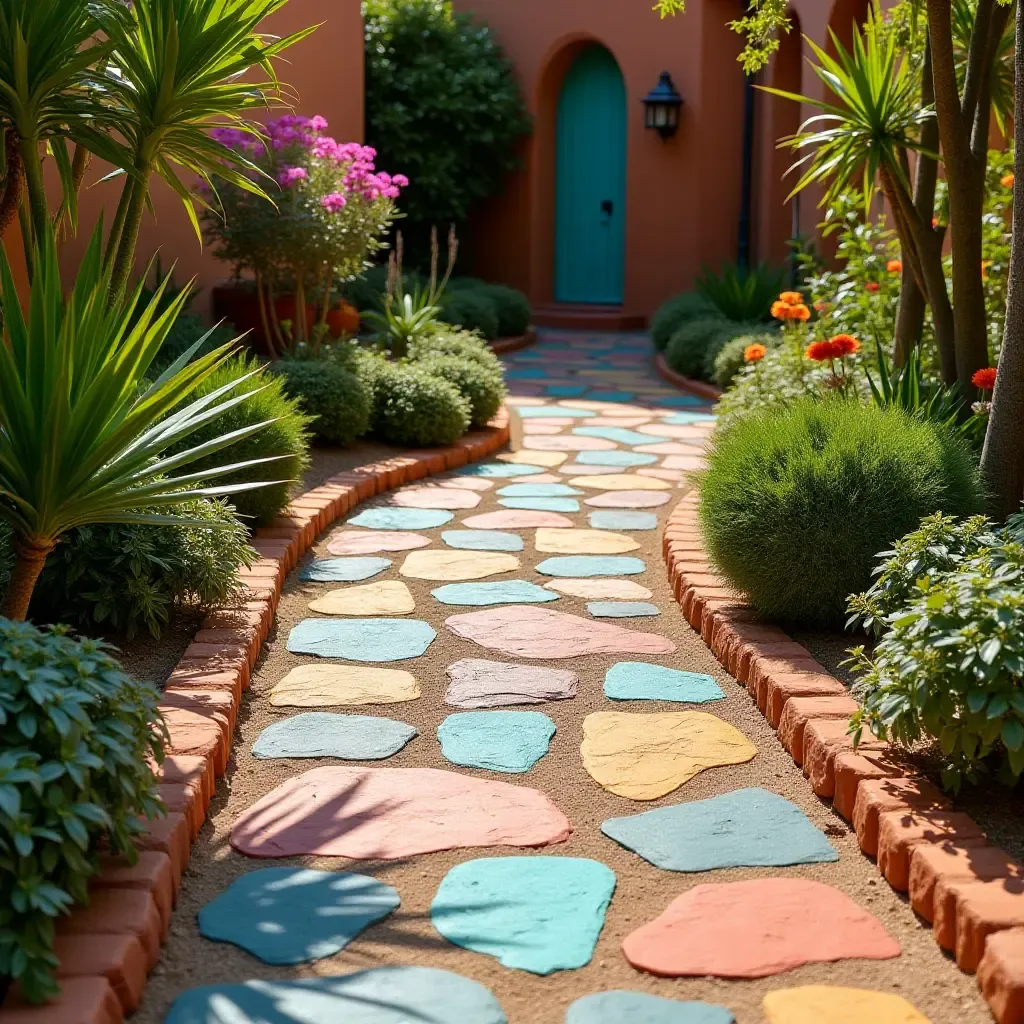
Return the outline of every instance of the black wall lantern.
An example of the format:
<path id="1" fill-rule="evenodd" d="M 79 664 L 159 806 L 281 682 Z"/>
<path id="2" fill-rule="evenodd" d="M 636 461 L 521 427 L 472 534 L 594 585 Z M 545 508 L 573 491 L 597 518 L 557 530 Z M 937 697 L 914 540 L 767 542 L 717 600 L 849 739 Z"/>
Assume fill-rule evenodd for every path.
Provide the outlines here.
<path id="1" fill-rule="evenodd" d="M 658 132 L 664 140 L 676 133 L 679 123 L 680 109 L 683 104 L 683 98 L 676 88 L 669 73 L 665 70 L 660 76 L 658 83 L 643 100 L 645 108 L 645 127 Z"/>

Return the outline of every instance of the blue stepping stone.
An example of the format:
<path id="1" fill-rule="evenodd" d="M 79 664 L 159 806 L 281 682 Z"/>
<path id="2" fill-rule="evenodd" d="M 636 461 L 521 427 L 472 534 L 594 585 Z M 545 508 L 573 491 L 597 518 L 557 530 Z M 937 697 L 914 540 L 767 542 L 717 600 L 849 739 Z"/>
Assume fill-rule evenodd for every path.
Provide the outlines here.
<path id="1" fill-rule="evenodd" d="M 300 622 L 291 630 L 287 642 L 287 650 L 292 653 L 365 662 L 402 660 L 422 656 L 436 637 L 436 632 L 427 622 L 420 620 L 399 620 L 387 618 L 370 618 L 346 620 L 309 618 Z"/>
<path id="2" fill-rule="evenodd" d="M 592 601 L 587 603 L 587 611 L 594 617 L 603 618 L 650 617 L 660 615 L 660 611 L 656 605 L 648 602 L 613 601 Z"/>
<path id="3" fill-rule="evenodd" d="M 616 403 L 624 403 L 631 402 L 636 396 L 636 392 L 616 391 L 593 391 L 587 397 L 591 400 L 604 401 Z"/>
<path id="4" fill-rule="evenodd" d="M 573 397 L 579 397 L 588 391 L 588 385 L 548 385 L 545 390 L 548 394 L 554 397 L 568 398 Z"/>
<path id="5" fill-rule="evenodd" d="M 609 510 L 601 510 L 589 513 L 589 523 L 592 528 L 616 531 L 644 531 L 656 529 L 658 524 L 658 519 L 656 514 L 648 512 Z"/>
<path id="6" fill-rule="evenodd" d="M 418 734 L 414 727 L 390 718 L 322 712 L 309 712 L 296 715 L 273 723 L 262 732 L 252 747 L 252 755 L 259 759 L 288 758 L 337 758 L 345 760 L 380 760 L 393 756 Z"/>
<path id="7" fill-rule="evenodd" d="M 443 532 L 441 536 L 446 545 L 453 548 L 486 551 L 520 551 L 524 549 L 524 543 L 523 538 L 516 534 L 500 531 L 476 530 L 456 530 Z"/>
<path id="8" fill-rule="evenodd" d="M 604 696 L 614 700 L 647 700 L 704 703 L 725 698 L 725 694 L 710 675 L 678 670 L 644 662 L 621 662 L 614 665 L 607 671 L 604 682 Z"/>
<path id="9" fill-rule="evenodd" d="M 662 398 L 659 402 L 659 405 L 671 408 L 676 408 L 705 405 L 709 404 L 707 399 L 693 395 L 679 395 Z"/>
<path id="10" fill-rule="evenodd" d="M 505 375 L 507 379 L 513 380 L 520 379 L 541 379 L 549 376 L 548 371 L 543 368 L 537 367 L 525 367 L 506 371 Z"/>
<path id="11" fill-rule="evenodd" d="M 578 453 L 575 460 L 578 464 L 628 467 L 649 465 L 658 461 L 658 455 L 614 450 L 612 451 L 587 451 Z"/>
<path id="12" fill-rule="evenodd" d="M 459 583 L 442 586 L 432 591 L 432 596 L 443 604 L 481 606 L 510 603 L 544 603 L 559 599 L 558 595 L 535 584 L 519 580 L 473 583 Z"/>
<path id="13" fill-rule="evenodd" d="M 393 564 L 390 559 L 378 557 L 340 557 L 325 559 L 315 559 L 299 573 L 302 581 L 324 582 L 355 582 L 367 579 L 389 568 Z"/>
<path id="14" fill-rule="evenodd" d="M 438 728 L 437 735 L 445 758 L 454 764 L 508 773 L 526 772 L 548 752 L 550 740 L 557 730 L 553 721 L 544 713 L 529 711 L 471 711 L 449 715 Z"/>
<path id="15" fill-rule="evenodd" d="M 579 502 L 575 499 L 566 497 L 540 497 L 536 498 L 500 498 L 498 504 L 508 508 L 566 513 L 579 512 L 580 508 Z"/>
<path id="16" fill-rule="evenodd" d="M 232 943 L 266 963 L 278 965 L 300 964 L 329 957 L 339 952 L 371 924 L 389 915 L 401 904 L 398 892 L 393 887 L 361 874 L 286 867 L 260 869 L 239 877 L 227 890 L 198 911 L 199 933 L 211 940 Z"/>
<path id="17" fill-rule="evenodd" d="M 631 446 L 643 445 L 657 443 L 663 443 L 666 438 L 619 427 L 611 427 L 595 426 L 574 428 L 573 433 L 580 436 L 596 437 Z"/>
<path id="18" fill-rule="evenodd" d="M 512 478 L 524 476 L 538 475 L 548 471 L 543 467 L 531 465 L 508 463 L 483 463 L 464 467 L 458 470 L 456 475 L 492 478 Z"/>
<path id="19" fill-rule="evenodd" d="M 662 420 L 663 423 L 673 425 L 689 425 L 699 422 L 711 422 L 718 419 L 715 415 L 703 413 L 685 412 L 680 412 L 667 417 Z"/>
<path id="20" fill-rule="evenodd" d="M 631 991 L 613 990 L 586 996 L 573 1002 L 567 1009 L 564 1024 L 734 1024 L 736 1018 L 724 1007 L 702 1002 L 684 1002 Z"/>
<path id="21" fill-rule="evenodd" d="M 565 484 L 558 483 L 544 484 L 527 484 L 514 484 L 503 487 L 497 492 L 500 497 L 519 498 L 562 497 L 581 496 L 584 492 Z"/>
<path id="22" fill-rule="evenodd" d="M 709 799 L 660 808 L 629 817 L 608 819 L 600 826 L 603 833 L 657 867 L 678 872 L 698 872 L 733 867 L 780 866 L 838 861 L 839 856 L 823 834 L 797 806 L 780 796 L 759 788 L 746 788 Z"/>
<path id="23" fill-rule="evenodd" d="M 612 870 L 596 860 L 567 857 L 530 856 L 475 859 L 456 865 L 444 878 L 431 905 L 431 921 L 439 933 L 455 945 L 496 958 L 503 966 L 544 975 L 589 964 L 617 881 Z"/>
<path id="24" fill-rule="evenodd" d="M 594 415 L 593 411 L 557 406 L 526 406 L 524 407 L 517 407 L 517 411 L 521 418 L 563 418 L 567 419 L 584 418 L 589 418 Z"/>
<path id="25" fill-rule="evenodd" d="M 554 557 L 545 560 L 536 566 L 536 571 L 544 575 L 569 578 L 632 575 L 644 572 L 646 568 L 645 562 L 638 558 L 626 556 L 589 556 L 583 555 Z"/>
<path id="26" fill-rule="evenodd" d="M 507 1024 L 507 1018 L 493 994 L 481 984 L 451 972 L 425 967 L 402 966 L 374 968 L 337 977 L 282 981 L 255 980 L 237 984 L 221 984 L 192 988 L 175 999 L 163 1024 L 341 1024 L 346 1021 L 361 1024 L 499 1024 Z"/>
<path id="27" fill-rule="evenodd" d="M 347 521 L 347 525 L 379 530 L 420 530 L 433 528 L 450 522 L 455 516 L 452 512 L 443 510 L 408 508 L 375 508 L 365 510 Z"/>

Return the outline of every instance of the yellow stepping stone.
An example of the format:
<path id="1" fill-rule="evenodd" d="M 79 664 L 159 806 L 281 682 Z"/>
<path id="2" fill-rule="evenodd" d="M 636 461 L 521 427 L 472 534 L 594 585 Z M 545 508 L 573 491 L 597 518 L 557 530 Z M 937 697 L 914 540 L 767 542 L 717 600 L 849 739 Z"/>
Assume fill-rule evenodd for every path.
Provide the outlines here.
<path id="1" fill-rule="evenodd" d="M 633 539 L 623 534 L 600 530 L 576 529 L 569 530 L 545 528 L 538 528 L 536 532 L 536 551 L 541 552 L 571 554 L 614 554 L 636 550 L 640 545 Z"/>
<path id="2" fill-rule="evenodd" d="M 634 474 L 623 473 L 619 474 L 580 476 L 569 480 L 570 485 L 605 490 L 668 490 L 672 488 L 672 484 L 660 479 L 641 476 Z"/>
<path id="3" fill-rule="evenodd" d="M 509 463 L 535 465 L 547 467 L 553 467 L 561 465 L 569 456 L 569 452 L 547 451 L 531 451 L 502 452 L 495 457 Z"/>
<path id="4" fill-rule="evenodd" d="M 713 715 L 695 711 L 646 714 L 615 712 L 599 712 L 588 715 L 583 724 L 584 737 L 580 749 L 584 768 L 602 786 L 615 794 L 636 800 L 653 800 L 670 793 L 705 769 L 747 762 L 755 756 L 756 748 L 737 729 Z"/>
<path id="5" fill-rule="evenodd" d="M 325 664 L 312 664 L 295 667 L 275 685 L 268 696 L 272 706 L 303 707 L 327 707 L 345 705 L 386 704 L 415 700 L 421 696 L 420 686 L 408 671 L 349 665 Z"/>
<path id="6" fill-rule="evenodd" d="M 805 986 L 771 991 L 762 999 L 766 1024 L 929 1024 L 929 1020 L 903 998 L 897 995 L 861 989 L 827 986 Z"/>
<path id="7" fill-rule="evenodd" d="M 384 615 L 404 615 L 415 611 L 414 599 L 407 585 L 399 581 L 384 581 L 365 585 L 333 590 L 309 604 L 311 611 L 329 615 L 379 616 Z"/>
<path id="8" fill-rule="evenodd" d="M 493 575 L 514 571 L 520 567 L 519 559 L 511 554 L 470 550 L 422 550 L 412 552 L 405 560 L 400 570 L 401 574 L 408 577 L 434 581 L 458 581 L 478 579 Z"/>
<path id="9" fill-rule="evenodd" d="M 647 600 L 653 596 L 652 591 L 645 587 L 630 580 L 614 578 L 597 579 L 577 578 L 557 579 L 545 584 L 545 588 L 566 595 L 589 599 L 624 600 Z"/>

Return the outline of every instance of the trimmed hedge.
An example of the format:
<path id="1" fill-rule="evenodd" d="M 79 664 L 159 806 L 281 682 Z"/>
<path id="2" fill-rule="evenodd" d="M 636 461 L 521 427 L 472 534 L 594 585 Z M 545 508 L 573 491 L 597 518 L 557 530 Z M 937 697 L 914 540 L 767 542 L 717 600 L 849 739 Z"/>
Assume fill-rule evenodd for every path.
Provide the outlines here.
<path id="1" fill-rule="evenodd" d="M 441 322 L 477 331 L 484 338 L 489 341 L 497 339 L 499 330 L 499 318 L 493 301 L 482 289 L 469 288 L 446 294 L 442 301 L 442 311 L 439 316 Z"/>
<path id="2" fill-rule="evenodd" d="M 286 393 L 299 401 L 305 413 L 311 418 L 310 427 L 317 440 L 329 445 L 346 446 L 369 430 L 371 415 L 371 396 L 363 381 L 340 361 L 326 359 L 308 360 L 294 359 L 283 359 L 274 368 L 281 377 Z"/>
<path id="3" fill-rule="evenodd" d="M 662 352 L 667 348 L 672 336 L 684 322 L 695 319 L 722 318 L 720 313 L 712 303 L 696 292 L 688 292 L 674 297 L 662 305 L 654 314 L 651 324 L 651 337 L 656 350 Z"/>
<path id="4" fill-rule="evenodd" d="M 410 348 L 410 359 L 415 360 L 429 358 L 441 355 L 452 356 L 477 362 L 496 376 L 503 378 L 503 364 L 486 342 L 473 332 L 456 328 L 446 328 L 435 332 L 428 336 L 413 342 Z"/>
<path id="5" fill-rule="evenodd" d="M 727 341 L 718 352 L 714 359 L 711 381 L 724 391 L 728 389 L 739 372 L 745 365 L 744 352 L 749 345 L 762 344 L 769 348 L 774 347 L 778 341 L 778 335 L 770 333 L 744 334 Z"/>
<path id="6" fill-rule="evenodd" d="M 751 333 L 757 325 L 710 317 L 684 322 L 672 336 L 665 354 L 666 361 L 673 370 L 690 378 L 708 381 L 712 379 L 715 359 L 726 343 L 736 337 Z"/>
<path id="7" fill-rule="evenodd" d="M 454 385 L 421 369 L 417 364 L 394 364 L 379 358 L 372 366 L 374 399 L 373 432 L 379 439 L 395 444 L 421 447 L 451 444 L 467 431 L 471 418 L 471 405 Z"/>
<path id="8" fill-rule="evenodd" d="M 450 355 L 446 356 L 436 356 L 418 361 L 415 365 L 431 375 L 447 381 L 455 386 L 463 397 L 469 401 L 471 408 L 470 425 L 475 428 L 483 428 L 499 409 L 506 395 L 506 391 L 502 378 L 487 369 L 480 363 Z"/>

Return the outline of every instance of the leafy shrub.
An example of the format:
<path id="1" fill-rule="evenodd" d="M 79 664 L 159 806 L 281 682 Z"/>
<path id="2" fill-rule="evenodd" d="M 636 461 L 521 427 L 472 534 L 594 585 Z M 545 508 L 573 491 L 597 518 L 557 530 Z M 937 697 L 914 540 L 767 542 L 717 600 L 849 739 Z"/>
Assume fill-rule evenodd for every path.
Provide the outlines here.
<path id="1" fill-rule="evenodd" d="M 471 405 L 454 385 L 424 371 L 416 364 L 393 364 L 381 359 L 372 364 L 374 399 L 373 433 L 380 439 L 397 445 L 426 446 L 450 444 L 468 430 L 471 417 Z"/>
<path id="2" fill-rule="evenodd" d="M 532 312 L 528 299 L 522 292 L 508 286 L 497 284 L 486 284 L 476 290 L 490 301 L 498 321 L 497 336 L 501 338 L 519 337 L 525 333 L 531 322 Z"/>
<path id="3" fill-rule="evenodd" d="M 346 446 L 367 432 L 370 426 L 371 398 L 363 381 L 340 361 L 332 359 L 282 359 L 274 369 L 282 378 L 286 394 L 299 402 L 301 408 L 310 419 L 309 427 L 318 440 L 331 445 Z"/>
<path id="4" fill-rule="evenodd" d="M 229 497 L 239 516 L 251 519 L 250 525 L 264 525 L 270 522 L 288 502 L 293 483 L 299 479 L 309 464 L 308 445 L 310 418 L 303 413 L 299 401 L 287 395 L 283 376 L 266 373 L 247 382 L 250 397 L 203 426 L 172 448 L 173 452 L 193 447 L 234 430 L 256 423 L 266 423 L 264 428 L 213 455 L 191 464 L 194 471 L 261 458 L 275 457 L 275 461 L 263 463 L 227 474 L 217 482 L 227 485 L 242 484 L 253 481 L 280 481 L 261 488 L 233 492 Z M 227 361 L 196 390 L 194 398 L 208 394 L 230 382 L 259 369 L 259 361 L 245 355 L 239 355 Z"/>
<path id="5" fill-rule="evenodd" d="M 485 426 L 498 410 L 503 402 L 506 392 L 502 378 L 487 369 L 479 363 L 453 356 L 436 356 L 415 363 L 423 371 L 452 383 L 471 406 L 470 426 L 478 428 Z"/>
<path id="6" fill-rule="evenodd" d="M 848 594 L 867 588 L 875 555 L 937 510 L 963 516 L 980 510 L 982 498 L 975 463 L 966 447 L 948 431 L 895 410 L 884 410 L 835 399 L 827 401 L 802 400 L 785 411 L 742 419 L 713 437 L 701 492 L 701 522 L 709 553 L 731 585 L 747 594 L 754 608 L 770 617 L 815 626 L 832 626 L 841 622 Z"/>
<path id="7" fill-rule="evenodd" d="M 720 313 L 709 301 L 697 292 L 679 294 L 665 303 L 654 314 L 651 324 L 651 337 L 657 351 L 665 351 L 672 336 L 682 324 L 690 320 L 719 317 Z"/>
<path id="8" fill-rule="evenodd" d="M 440 355 L 448 355 L 477 362 L 498 376 L 503 376 L 503 365 L 498 357 L 480 336 L 471 331 L 456 329 L 445 329 L 435 331 L 426 337 L 416 341 L 410 348 L 410 357 L 415 360 Z"/>
<path id="9" fill-rule="evenodd" d="M 155 377 L 179 358 L 196 342 L 206 337 L 192 358 L 198 358 L 237 338 L 237 333 L 230 328 L 219 325 L 211 329 L 207 327 L 199 316 L 189 313 L 179 315 L 170 329 L 149 370 L 150 376 Z"/>
<path id="10" fill-rule="evenodd" d="M 448 283 L 447 288 L 449 291 L 472 290 L 487 287 L 487 282 L 483 281 L 482 279 L 468 276 L 452 277 Z"/>
<path id="11" fill-rule="evenodd" d="M 727 390 L 746 363 L 744 356 L 747 347 L 753 344 L 762 344 L 767 348 L 778 344 L 778 335 L 774 333 L 742 334 L 725 343 L 715 357 L 711 381 L 723 390 Z"/>
<path id="12" fill-rule="evenodd" d="M 58 990 L 50 974 L 58 963 L 53 954 L 54 920 L 74 904 L 88 901 L 88 880 L 97 871 L 96 852 L 102 840 L 115 852 L 133 853 L 140 817 L 152 817 L 160 812 L 155 779 L 147 759 L 162 760 L 162 729 L 157 711 L 158 695 L 154 687 L 136 681 L 123 672 L 107 646 L 95 640 L 74 640 L 61 628 L 41 632 L 30 624 L 0 620 L 0 765 L 0 976 L 19 981 L 27 998 L 40 1001 Z"/>
<path id="13" fill-rule="evenodd" d="M 463 289 L 445 295 L 439 317 L 442 322 L 467 329 L 478 331 L 482 337 L 489 341 L 497 338 L 499 333 L 499 321 L 495 306 L 486 291 L 479 289 Z"/>
<path id="14" fill-rule="evenodd" d="M 387 288 L 388 266 L 379 264 L 367 269 L 359 276 L 345 283 L 341 289 L 343 297 L 360 311 L 382 311 L 383 301 Z"/>
<path id="15" fill-rule="evenodd" d="M 33 596 L 32 615 L 73 624 L 85 631 L 102 625 L 131 638 L 143 627 L 157 638 L 176 605 L 187 603 L 205 607 L 226 603 L 238 592 L 238 568 L 251 565 L 257 556 L 248 544 L 247 532 L 228 503 L 209 499 L 195 499 L 181 506 L 181 515 L 215 524 L 214 528 L 129 524 L 91 525 L 70 530 L 47 560 Z"/>
<path id="16" fill-rule="evenodd" d="M 738 336 L 749 334 L 757 325 L 742 323 L 711 317 L 684 322 L 673 334 L 665 353 L 666 360 L 671 368 L 677 372 L 694 379 L 710 380 L 714 371 L 715 358 L 727 342 Z"/>
<path id="17" fill-rule="evenodd" d="M 765 321 L 769 319 L 772 302 L 776 299 L 782 286 L 783 272 L 773 270 L 762 264 L 748 270 L 740 269 L 735 263 L 725 263 L 717 274 L 706 267 L 697 281 L 697 291 L 727 319 L 742 321 Z"/>

